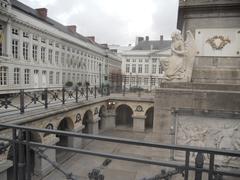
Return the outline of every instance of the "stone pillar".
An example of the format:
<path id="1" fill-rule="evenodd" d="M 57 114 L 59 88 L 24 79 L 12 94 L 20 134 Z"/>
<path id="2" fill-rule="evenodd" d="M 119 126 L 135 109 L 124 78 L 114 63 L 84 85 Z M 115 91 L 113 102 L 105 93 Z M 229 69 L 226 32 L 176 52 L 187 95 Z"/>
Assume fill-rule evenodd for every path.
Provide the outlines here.
<path id="1" fill-rule="evenodd" d="M 98 116 L 94 117 L 94 118 L 92 122 L 88 122 L 88 130 L 89 134 L 98 134 L 99 132 L 98 125 L 98 121 L 101 119 L 99 118 L 101 117 Z"/>
<path id="2" fill-rule="evenodd" d="M 34 172 L 37 176 L 42 177 L 49 173 L 50 171 L 54 169 L 52 165 L 49 162 L 42 158 L 35 152 L 34 161 Z M 44 153 L 52 162 L 56 162 L 56 150 L 54 149 L 44 149 Z M 48 142 L 46 143 L 49 145 L 55 145 L 59 140 L 58 138 L 54 137 Z M 53 134 L 52 136 L 54 136 Z"/>
<path id="3" fill-rule="evenodd" d="M 146 116 L 144 115 L 137 115 L 137 116 L 135 115 L 131 116 L 133 117 L 133 130 L 136 131 L 144 132 L 145 130 L 145 122 Z"/>
<path id="4" fill-rule="evenodd" d="M 7 56 L 11 58 L 12 57 L 11 46 L 11 32 L 12 34 L 11 20 L 9 20 L 8 24 L 7 22 L 6 31 L 6 54 L 9 55 Z"/>
<path id="5" fill-rule="evenodd" d="M 105 113 L 105 117 L 103 123 L 103 128 L 106 129 L 114 129 L 116 126 L 116 116 L 115 109 L 111 110 L 109 110 Z"/>
<path id="6" fill-rule="evenodd" d="M 71 142 L 72 140 L 72 147 L 77 148 L 83 147 L 82 146 L 82 138 L 76 137 L 70 137 L 72 138 Z M 73 131 L 78 133 L 82 133 L 83 126 L 81 124 L 80 126 L 74 129 Z"/>
<path id="7" fill-rule="evenodd" d="M 7 170 L 12 167 L 13 163 L 11 160 L 1 160 L 0 163 L 0 179 L 3 180 L 7 180 Z"/>

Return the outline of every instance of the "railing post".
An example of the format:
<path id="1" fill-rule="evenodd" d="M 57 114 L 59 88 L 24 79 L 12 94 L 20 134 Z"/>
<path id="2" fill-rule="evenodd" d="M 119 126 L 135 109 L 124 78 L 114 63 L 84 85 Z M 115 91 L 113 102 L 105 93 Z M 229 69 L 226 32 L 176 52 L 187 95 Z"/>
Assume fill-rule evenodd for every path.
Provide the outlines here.
<path id="1" fill-rule="evenodd" d="M 22 88 L 20 91 L 20 113 L 23 114 L 25 109 L 24 106 L 24 91 Z"/>
<path id="2" fill-rule="evenodd" d="M 49 108 L 48 107 L 48 89 L 46 87 L 44 90 L 44 98 L 45 96 L 44 103 L 45 101 L 44 105 L 45 103 L 45 109 Z"/>
<path id="3" fill-rule="evenodd" d="M 186 151 L 185 158 L 185 167 L 184 180 L 188 180 L 189 172 L 189 162 L 190 152 L 188 151 Z"/>
<path id="4" fill-rule="evenodd" d="M 65 104 L 65 88 L 63 86 L 62 91 L 62 104 Z"/>
<path id="5" fill-rule="evenodd" d="M 77 86 L 75 90 L 76 92 L 76 96 L 75 100 L 76 98 L 76 103 L 78 103 L 78 91 L 79 91 Z"/>
<path id="6" fill-rule="evenodd" d="M 195 169 L 196 167 L 195 176 L 195 180 L 202 180 L 202 171 L 204 163 L 204 157 L 202 153 L 200 152 L 199 151 L 195 159 Z"/>
<path id="7" fill-rule="evenodd" d="M 88 92 L 89 90 L 88 85 L 86 85 L 86 100 L 88 100 Z"/>
<path id="8" fill-rule="evenodd" d="M 212 153 L 210 153 L 210 157 L 209 168 L 208 180 L 213 180 L 214 166 L 214 154 Z"/>
<path id="9" fill-rule="evenodd" d="M 17 145 L 16 141 L 17 141 L 16 129 L 14 127 L 12 130 L 12 135 L 13 141 L 12 145 L 13 155 L 13 180 L 17 180 L 17 167 L 18 163 L 17 154 Z"/>
<path id="10" fill-rule="evenodd" d="M 95 84 L 94 89 L 94 96 L 96 99 L 97 95 L 97 88 Z"/>
<path id="11" fill-rule="evenodd" d="M 26 132 L 26 180 L 31 180 L 31 166 L 30 151 L 30 143 L 29 145 L 30 139 L 30 134 L 28 130 Z"/>
<path id="12" fill-rule="evenodd" d="M 19 159 L 18 164 L 18 180 L 25 180 L 25 164 L 24 149 L 24 144 L 22 144 L 23 138 L 23 133 L 21 128 L 19 131 L 18 139 L 19 141 L 18 148 L 19 146 L 18 151 L 18 155 Z"/>

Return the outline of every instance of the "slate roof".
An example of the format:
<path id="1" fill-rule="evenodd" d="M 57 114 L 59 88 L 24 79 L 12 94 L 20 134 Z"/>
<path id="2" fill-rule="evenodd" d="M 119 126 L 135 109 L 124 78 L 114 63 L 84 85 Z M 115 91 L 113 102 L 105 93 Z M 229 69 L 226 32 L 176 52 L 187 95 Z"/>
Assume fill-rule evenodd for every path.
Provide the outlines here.
<path id="1" fill-rule="evenodd" d="M 159 41 L 142 41 L 137 44 L 134 48 L 131 49 L 133 50 L 165 50 L 170 49 L 171 45 L 171 40 L 161 40 L 163 41 L 157 40 Z"/>
<path id="2" fill-rule="evenodd" d="M 59 30 L 72 36 L 85 42 L 87 42 L 95 45 L 103 49 L 105 49 L 104 47 L 97 43 L 90 40 L 82 35 L 78 33 L 76 33 L 69 31 L 67 27 L 52 19 L 48 17 L 44 18 L 39 15 L 37 10 L 34 9 L 16 0 L 11 0 L 12 6 L 13 7 L 23 12 L 40 20 L 50 25 Z"/>

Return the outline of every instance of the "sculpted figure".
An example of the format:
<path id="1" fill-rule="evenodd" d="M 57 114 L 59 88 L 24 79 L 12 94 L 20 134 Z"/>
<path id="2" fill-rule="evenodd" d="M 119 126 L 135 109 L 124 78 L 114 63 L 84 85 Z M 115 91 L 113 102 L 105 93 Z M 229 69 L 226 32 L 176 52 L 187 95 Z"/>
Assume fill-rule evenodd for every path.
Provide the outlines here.
<path id="1" fill-rule="evenodd" d="M 165 80 L 167 81 L 180 82 L 190 82 L 191 80 L 193 66 L 194 60 L 196 53 L 196 47 L 194 39 L 192 33 L 189 31 L 187 31 L 187 40 L 184 42 L 183 38 L 179 31 L 172 34 L 172 43 L 171 47 L 172 55 L 168 58 L 168 63 L 165 67 Z"/>

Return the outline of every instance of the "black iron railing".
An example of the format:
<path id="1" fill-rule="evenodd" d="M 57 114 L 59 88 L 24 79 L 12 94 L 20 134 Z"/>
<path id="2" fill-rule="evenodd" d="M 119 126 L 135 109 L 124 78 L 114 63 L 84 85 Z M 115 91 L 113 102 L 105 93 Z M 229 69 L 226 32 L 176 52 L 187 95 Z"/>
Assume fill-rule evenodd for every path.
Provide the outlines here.
<path id="1" fill-rule="evenodd" d="M 4 90 L 0 91 L 0 112 L 7 112 L 3 110 L 19 110 L 20 113 L 24 113 L 26 109 L 32 108 L 43 107 L 47 109 L 49 106 L 59 104 L 65 104 L 71 102 L 75 102 L 77 103 L 83 100 L 88 100 L 92 98 L 96 98 L 101 96 L 105 96 L 110 95 L 109 86 L 103 85 L 101 87 L 93 86 L 78 87 L 72 88 L 59 87 L 51 88 L 42 88 L 24 89 L 8 90 Z"/>
<path id="2" fill-rule="evenodd" d="M 184 180 L 189 180 L 189 171 L 195 172 L 195 180 L 201 180 L 203 172 L 208 174 L 208 180 L 215 180 L 224 176 L 240 177 L 240 171 L 235 172 L 223 169 L 219 169 L 219 165 L 214 161 L 217 159 L 216 156 L 227 156 L 231 157 L 240 158 L 240 152 L 231 150 L 222 150 L 210 148 L 201 148 L 189 146 L 173 145 L 161 144 L 149 142 L 110 137 L 95 135 L 86 134 L 56 130 L 33 128 L 15 125 L 0 124 L 0 127 L 2 131 L 7 129 L 12 131 L 12 138 L 8 138 L 0 137 L 0 140 L 7 142 L 10 142 L 13 149 L 13 170 L 14 180 L 31 180 L 31 173 L 30 171 L 31 165 L 30 148 L 46 148 L 63 150 L 71 152 L 114 159 L 129 161 L 146 164 L 162 166 L 167 167 L 174 168 L 177 170 L 171 173 L 172 176 L 180 173 L 184 176 Z M 159 161 L 141 158 L 98 152 L 82 149 L 77 148 L 43 144 L 38 142 L 34 142 L 30 137 L 30 134 L 35 132 L 53 134 L 71 137 L 80 138 L 84 138 L 103 141 L 126 144 L 131 145 L 143 146 L 153 148 L 151 147 L 162 149 L 178 151 L 182 151 L 185 155 L 185 161 L 175 160 L 163 161 L 159 160 Z M 191 163 L 190 158 L 190 153 L 193 152 L 197 153 L 195 161 L 195 165 Z M 209 156 L 209 162 L 204 163 L 203 155 Z M 25 134 L 23 137 L 23 133 Z"/>

